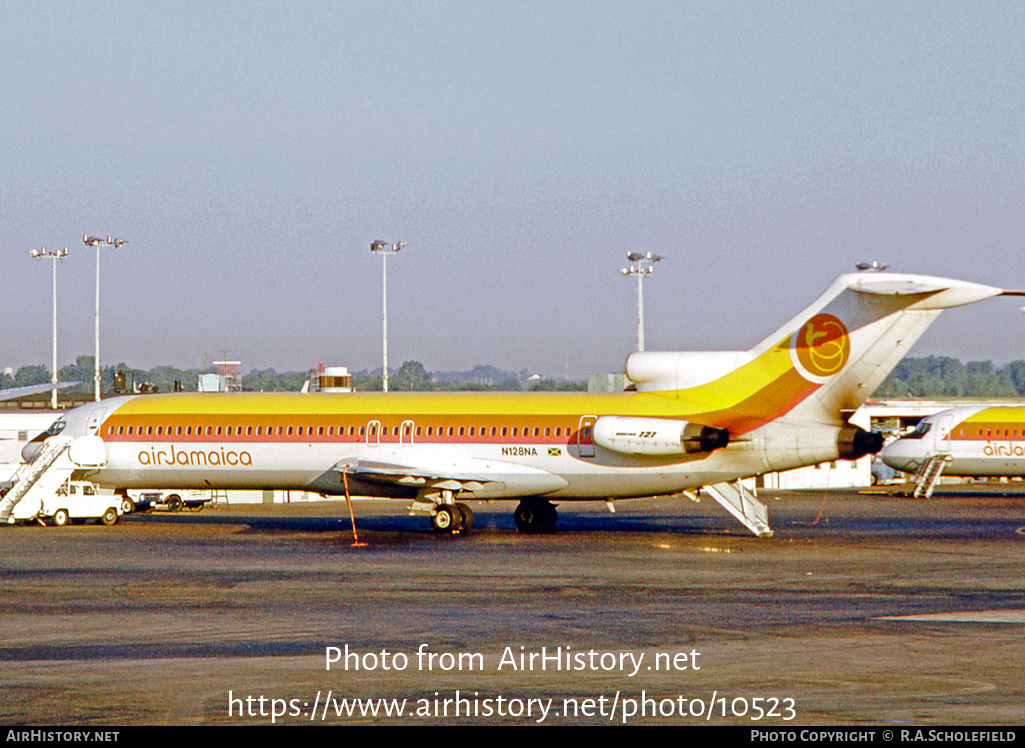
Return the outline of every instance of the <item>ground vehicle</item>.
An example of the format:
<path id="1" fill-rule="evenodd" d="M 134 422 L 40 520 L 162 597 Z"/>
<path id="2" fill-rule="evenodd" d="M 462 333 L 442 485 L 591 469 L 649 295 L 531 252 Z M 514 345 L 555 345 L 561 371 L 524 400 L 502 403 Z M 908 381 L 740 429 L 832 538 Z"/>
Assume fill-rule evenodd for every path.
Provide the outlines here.
<path id="1" fill-rule="evenodd" d="M 120 504 L 120 497 L 110 494 L 101 494 L 95 485 L 89 482 L 68 480 L 59 487 L 53 496 L 44 498 L 36 519 L 42 524 L 48 525 L 63 526 L 72 522 L 98 519 L 108 526 L 115 524 L 123 513 Z"/>
<path id="2" fill-rule="evenodd" d="M 163 507 L 172 512 L 178 512 L 185 508 L 195 511 L 200 511 L 211 498 L 211 491 L 195 490 L 157 489 L 148 489 L 135 491 L 121 491 L 121 510 L 125 513 L 148 511 L 156 507 Z"/>

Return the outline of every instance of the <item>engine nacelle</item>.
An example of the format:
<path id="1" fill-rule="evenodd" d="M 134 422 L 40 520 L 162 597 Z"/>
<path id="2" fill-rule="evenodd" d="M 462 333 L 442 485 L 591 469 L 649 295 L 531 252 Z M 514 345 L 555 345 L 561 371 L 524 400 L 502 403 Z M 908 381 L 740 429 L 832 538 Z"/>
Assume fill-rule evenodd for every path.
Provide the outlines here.
<path id="1" fill-rule="evenodd" d="M 729 442 L 729 434 L 726 430 L 680 420 L 619 416 L 600 416 L 595 422 L 592 430 L 594 443 L 604 449 L 622 454 L 656 456 L 668 456 L 707 453 L 726 446 Z"/>
<path id="2" fill-rule="evenodd" d="M 838 451 L 840 459 L 855 460 L 870 454 L 876 454 L 882 449 L 884 440 L 881 434 L 867 431 L 857 426 L 848 424 L 840 428 L 837 440 Z"/>

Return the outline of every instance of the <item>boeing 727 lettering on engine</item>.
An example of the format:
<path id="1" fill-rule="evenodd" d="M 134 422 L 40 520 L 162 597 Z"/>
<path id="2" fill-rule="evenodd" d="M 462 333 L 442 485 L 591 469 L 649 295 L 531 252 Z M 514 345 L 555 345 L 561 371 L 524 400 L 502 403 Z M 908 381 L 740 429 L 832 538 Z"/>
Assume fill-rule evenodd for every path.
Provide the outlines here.
<path id="1" fill-rule="evenodd" d="M 703 489 L 755 535 L 771 536 L 766 509 L 741 483 L 742 478 L 840 459 L 855 459 L 881 449 L 881 437 L 848 423 L 849 416 L 863 403 L 942 310 L 1005 293 L 994 287 L 928 276 L 867 272 L 842 275 L 810 306 L 750 350 L 719 352 L 640 352 L 630 355 L 625 370 L 637 391 L 612 394 L 534 393 L 169 394 L 111 398 L 70 411 L 23 452 L 32 465 L 0 502 L 0 519 L 18 517 L 18 502 L 29 501 L 34 486 L 55 471 L 119 490 L 172 485 L 185 489 L 304 489 L 331 496 L 358 495 L 390 497 L 408 501 L 411 511 L 429 516 L 436 530 L 457 532 L 471 526 L 470 500 L 517 500 L 516 523 L 524 531 L 551 529 L 557 520 L 554 502 L 624 499 Z"/>

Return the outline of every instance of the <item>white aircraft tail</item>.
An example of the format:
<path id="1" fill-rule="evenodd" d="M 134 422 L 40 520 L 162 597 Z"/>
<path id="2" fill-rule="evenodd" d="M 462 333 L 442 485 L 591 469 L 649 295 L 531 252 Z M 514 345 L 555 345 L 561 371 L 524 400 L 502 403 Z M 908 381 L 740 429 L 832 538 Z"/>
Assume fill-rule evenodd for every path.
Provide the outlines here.
<path id="1" fill-rule="evenodd" d="M 626 374 L 639 391 L 661 391 L 702 408 L 706 415 L 695 415 L 696 421 L 729 430 L 733 437 L 784 415 L 815 423 L 842 424 L 872 393 L 943 309 L 982 300 L 1003 293 L 999 288 L 929 276 L 874 272 L 842 275 L 815 302 L 749 351 L 701 352 L 636 352 L 627 359 Z"/>

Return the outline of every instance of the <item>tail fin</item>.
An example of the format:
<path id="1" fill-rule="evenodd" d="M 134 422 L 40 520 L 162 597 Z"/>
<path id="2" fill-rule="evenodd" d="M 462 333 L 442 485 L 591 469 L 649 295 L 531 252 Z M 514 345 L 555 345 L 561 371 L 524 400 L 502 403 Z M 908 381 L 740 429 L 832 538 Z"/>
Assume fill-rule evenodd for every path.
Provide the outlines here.
<path id="1" fill-rule="evenodd" d="M 660 392 L 681 402 L 698 422 L 727 429 L 737 435 L 786 414 L 812 422 L 840 424 L 867 399 L 943 309 L 979 301 L 1003 293 L 999 288 L 928 276 L 873 272 L 841 275 L 821 297 L 750 351 L 635 353 L 627 359 L 626 374 L 639 391 Z"/>

